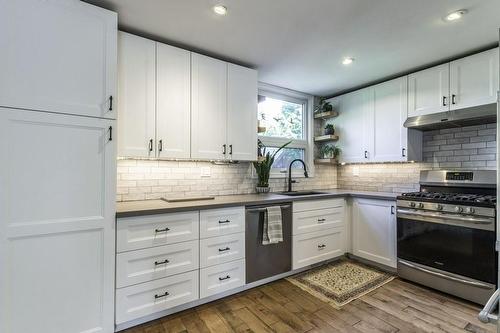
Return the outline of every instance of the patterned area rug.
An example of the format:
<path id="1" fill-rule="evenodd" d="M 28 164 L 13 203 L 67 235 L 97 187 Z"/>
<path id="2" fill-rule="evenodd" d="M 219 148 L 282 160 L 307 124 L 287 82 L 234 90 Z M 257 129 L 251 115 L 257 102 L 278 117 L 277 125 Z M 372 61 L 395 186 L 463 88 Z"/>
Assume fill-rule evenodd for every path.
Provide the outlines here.
<path id="1" fill-rule="evenodd" d="M 348 260 L 341 260 L 324 265 L 286 279 L 304 290 L 337 308 L 339 308 L 393 280 L 395 276 L 390 274 L 362 264 Z"/>

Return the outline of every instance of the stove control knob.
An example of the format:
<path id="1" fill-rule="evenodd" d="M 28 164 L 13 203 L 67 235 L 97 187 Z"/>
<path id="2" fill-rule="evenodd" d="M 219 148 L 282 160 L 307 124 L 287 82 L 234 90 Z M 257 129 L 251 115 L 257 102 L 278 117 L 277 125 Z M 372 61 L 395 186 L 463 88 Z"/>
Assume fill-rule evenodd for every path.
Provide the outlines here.
<path id="1" fill-rule="evenodd" d="M 444 205 L 438 204 L 436 205 L 436 209 L 440 211 L 443 210 L 444 207 L 442 206 Z"/>
<path id="2" fill-rule="evenodd" d="M 469 214 L 473 214 L 475 213 L 475 209 L 472 207 L 468 207 L 466 210 L 467 213 Z"/>
<path id="3" fill-rule="evenodd" d="M 418 209 L 419 208 L 423 209 L 424 208 L 424 204 L 423 203 L 419 203 L 418 205 Z"/>
<path id="4" fill-rule="evenodd" d="M 463 212 L 463 207 L 457 206 L 456 205 L 455 210 L 456 212 L 461 213 Z"/>
<path id="5" fill-rule="evenodd" d="M 411 202 L 409 203 L 410 207 L 415 207 L 416 205 L 416 203 L 415 202 Z"/>

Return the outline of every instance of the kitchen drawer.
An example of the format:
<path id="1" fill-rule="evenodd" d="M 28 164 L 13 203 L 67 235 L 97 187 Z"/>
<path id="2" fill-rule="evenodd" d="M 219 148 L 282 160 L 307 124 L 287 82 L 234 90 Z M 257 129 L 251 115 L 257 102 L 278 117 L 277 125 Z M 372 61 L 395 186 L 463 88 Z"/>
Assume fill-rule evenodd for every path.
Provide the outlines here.
<path id="1" fill-rule="evenodd" d="M 185 242 L 126 252 L 117 254 L 116 263 L 116 280 L 117 288 L 120 288 L 161 278 L 189 271 L 196 270 L 199 268 L 199 240 Z"/>
<path id="2" fill-rule="evenodd" d="M 200 266 L 202 268 L 241 259 L 245 257 L 245 233 L 238 233 L 229 235 L 203 239 L 200 242 Z"/>
<path id="3" fill-rule="evenodd" d="M 199 213 L 197 212 L 188 212 L 145 216 L 126 218 L 117 219 L 117 252 L 121 252 L 145 248 L 194 240 L 199 238 Z"/>
<path id="4" fill-rule="evenodd" d="M 344 226 L 344 206 L 334 208 L 313 210 L 298 212 L 293 215 L 293 235 L 301 234 L 306 233 L 323 230 L 329 229 L 335 227 Z"/>
<path id="5" fill-rule="evenodd" d="M 235 261 L 205 268 L 200 270 L 200 298 L 207 297 L 213 295 L 239 287 L 245 285 L 245 259 Z"/>
<path id="6" fill-rule="evenodd" d="M 292 257 L 293 269 L 296 269 L 323 261 L 343 255 L 345 253 L 344 240 L 344 227 L 338 227 L 332 229 L 293 236 L 293 242 Z"/>
<path id="7" fill-rule="evenodd" d="M 314 210 L 321 209 L 328 209 L 333 208 L 344 207 L 345 203 L 344 198 L 338 198 L 334 199 L 328 199 L 312 200 L 308 200 L 298 201 L 293 203 L 293 213 L 304 211 Z"/>
<path id="8" fill-rule="evenodd" d="M 200 238 L 205 238 L 226 235 L 245 231 L 245 212 L 244 207 L 236 207 L 234 208 L 217 209 L 209 210 L 204 210 L 200 212 Z"/>
<path id="9" fill-rule="evenodd" d="M 199 299 L 198 287 L 199 281 L 199 270 L 189 272 L 176 275 L 116 290 L 116 324 L 120 324 L 129 321 L 161 311 Z"/>

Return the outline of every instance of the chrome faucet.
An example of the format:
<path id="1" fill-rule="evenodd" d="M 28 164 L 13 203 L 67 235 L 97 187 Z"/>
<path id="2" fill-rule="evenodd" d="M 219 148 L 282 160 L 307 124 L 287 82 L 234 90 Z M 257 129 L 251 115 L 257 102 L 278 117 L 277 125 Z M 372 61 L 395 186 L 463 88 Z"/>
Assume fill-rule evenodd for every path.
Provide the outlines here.
<path id="1" fill-rule="evenodd" d="M 308 175 L 305 162 L 301 159 L 296 159 L 290 162 L 292 163 L 289 164 L 288 173 L 288 192 L 292 192 L 292 183 L 294 183 L 297 181 L 293 180 L 292 179 L 292 166 L 296 161 L 301 162 L 304 168 L 304 175 L 307 179 L 308 177 Z"/>

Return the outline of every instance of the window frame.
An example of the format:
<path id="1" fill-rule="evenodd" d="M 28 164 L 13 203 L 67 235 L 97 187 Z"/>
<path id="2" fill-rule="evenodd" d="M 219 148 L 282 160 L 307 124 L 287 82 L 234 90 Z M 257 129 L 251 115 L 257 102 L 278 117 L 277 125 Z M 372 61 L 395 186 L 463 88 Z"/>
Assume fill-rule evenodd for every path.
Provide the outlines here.
<path id="1" fill-rule="evenodd" d="M 258 135 L 258 137 L 265 146 L 274 147 L 279 147 L 289 141 L 293 141 L 286 148 L 293 148 L 304 149 L 304 161 L 306 165 L 309 177 L 314 177 L 314 150 L 312 136 L 314 96 L 284 88 L 279 87 L 259 82 L 258 94 L 272 98 L 299 104 L 303 104 L 303 139 L 291 139 L 285 138 L 269 137 Z M 270 178 L 286 178 L 288 174 L 288 168 L 273 168 L 270 173 Z M 292 169 L 292 176 L 295 178 L 304 178 L 304 173 L 298 169 Z M 259 117 L 259 113 L 255 116 Z"/>

